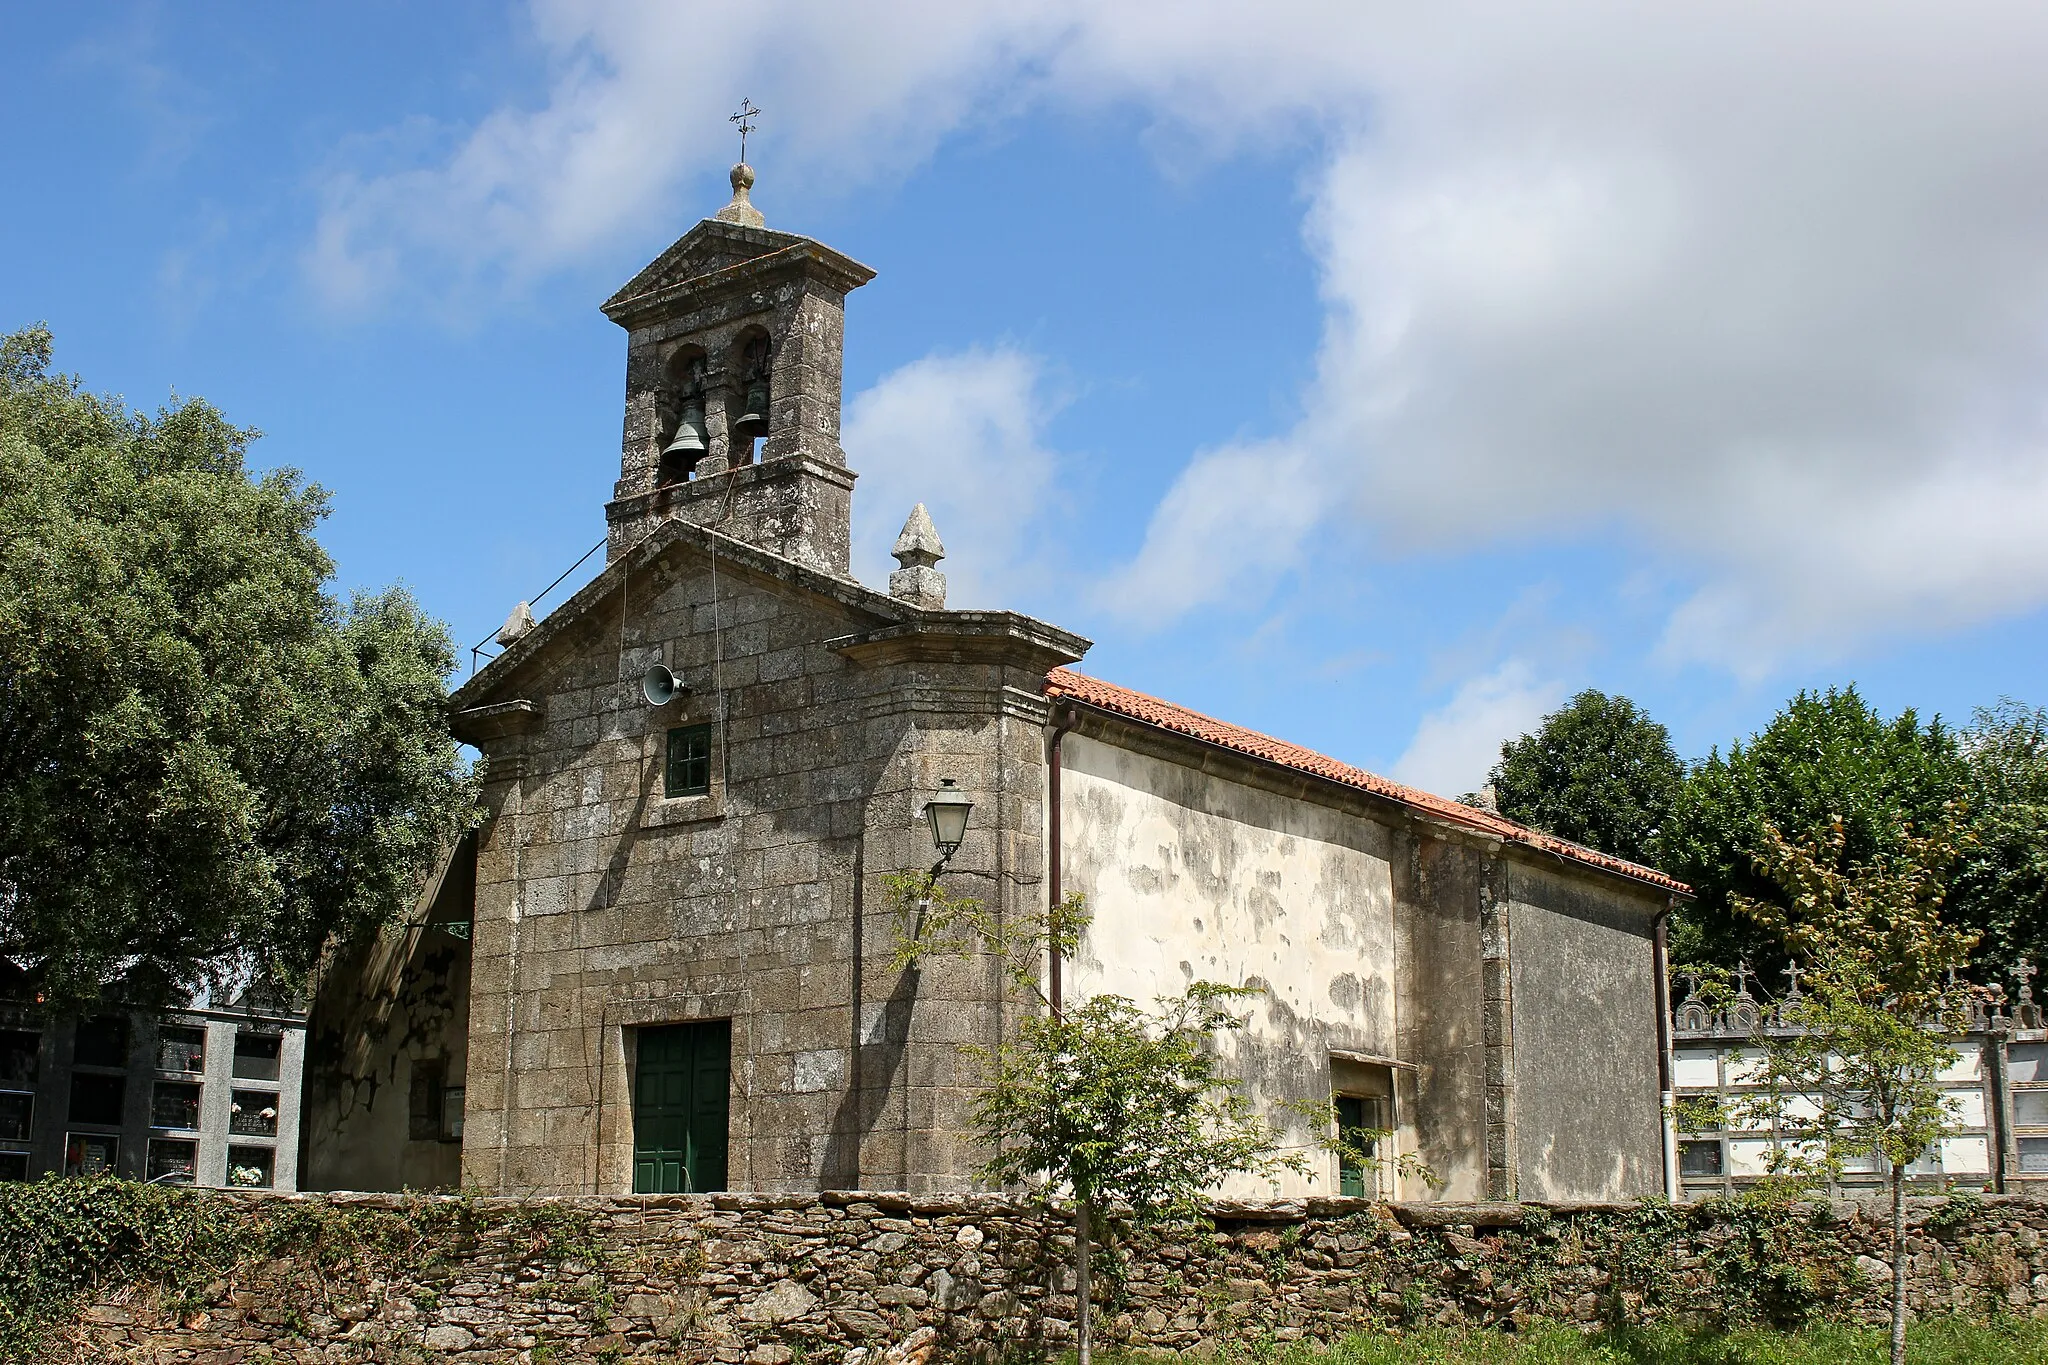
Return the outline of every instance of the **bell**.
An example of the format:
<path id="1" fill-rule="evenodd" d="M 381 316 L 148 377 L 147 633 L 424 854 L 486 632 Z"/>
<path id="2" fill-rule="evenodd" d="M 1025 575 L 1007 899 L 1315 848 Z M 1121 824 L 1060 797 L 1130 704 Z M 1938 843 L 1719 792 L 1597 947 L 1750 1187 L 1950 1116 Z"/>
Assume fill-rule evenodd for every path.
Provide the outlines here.
<path id="1" fill-rule="evenodd" d="M 674 437 L 663 453 L 665 458 L 693 459 L 706 451 L 705 426 L 702 401 L 694 398 L 685 401 Z"/>
<path id="2" fill-rule="evenodd" d="M 750 382 L 746 390 L 744 409 L 733 425 L 734 434 L 749 438 L 765 435 L 768 424 L 769 387 L 764 377 Z"/>

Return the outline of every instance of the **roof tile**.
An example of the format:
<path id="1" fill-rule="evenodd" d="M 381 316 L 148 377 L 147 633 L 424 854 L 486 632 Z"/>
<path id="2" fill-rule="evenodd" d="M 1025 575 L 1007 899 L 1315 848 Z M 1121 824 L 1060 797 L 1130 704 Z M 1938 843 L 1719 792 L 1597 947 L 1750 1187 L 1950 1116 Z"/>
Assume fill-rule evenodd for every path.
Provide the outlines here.
<path id="1" fill-rule="evenodd" d="M 1047 675 L 1046 695 L 1073 701 L 1163 730 L 1177 733 L 1283 767 L 1388 798 L 1438 819 L 1681 894 L 1691 894 L 1687 886 L 1661 872 L 1539 831 L 1488 812 L 1400 784 L 1296 745 L 1197 713 L 1184 707 L 1063 668 L 1056 668 Z"/>

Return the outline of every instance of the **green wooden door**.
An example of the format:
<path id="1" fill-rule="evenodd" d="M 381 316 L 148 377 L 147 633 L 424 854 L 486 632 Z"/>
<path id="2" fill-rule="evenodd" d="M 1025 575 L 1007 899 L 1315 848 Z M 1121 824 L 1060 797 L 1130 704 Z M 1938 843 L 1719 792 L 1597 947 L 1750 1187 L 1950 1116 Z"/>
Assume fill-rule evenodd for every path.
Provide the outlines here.
<path id="1" fill-rule="evenodd" d="M 639 1029 L 634 1112 L 634 1192 L 700 1192 L 726 1189 L 731 1025 L 729 1019 Z"/>
<path id="2" fill-rule="evenodd" d="M 1348 1095 L 1335 1096 L 1340 1139 L 1339 1183 L 1341 1196 L 1362 1197 L 1367 1193 L 1363 1165 L 1354 1157 L 1353 1148 L 1363 1145 L 1363 1131 L 1365 1127 L 1364 1102 L 1361 1097 Z"/>
<path id="3" fill-rule="evenodd" d="M 1377 1193 L 1377 1176 L 1365 1164 L 1378 1158 L 1376 1133 L 1391 1130 L 1391 1102 L 1389 1098 L 1339 1094 L 1334 1097 L 1341 1144 L 1339 1167 L 1339 1191 L 1344 1196 L 1363 1197 Z"/>

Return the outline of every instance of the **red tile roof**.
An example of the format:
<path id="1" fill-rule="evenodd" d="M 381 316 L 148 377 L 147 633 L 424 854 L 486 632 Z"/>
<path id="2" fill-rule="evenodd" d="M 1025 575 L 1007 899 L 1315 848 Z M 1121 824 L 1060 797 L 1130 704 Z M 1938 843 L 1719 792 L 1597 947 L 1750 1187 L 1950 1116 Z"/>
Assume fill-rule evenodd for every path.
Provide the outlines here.
<path id="1" fill-rule="evenodd" d="M 1678 893 L 1689 894 L 1689 887 L 1661 872 L 1537 831 L 1503 817 L 1394 782 L 1312 751 L 1065 668 L 1057 668 L 1048 673 L 1046 695 L 1055 699 L 1067 699 L 1153 727 L 1177 733 L 1292 770 L 1384 797 L 1441 820 Z"/>

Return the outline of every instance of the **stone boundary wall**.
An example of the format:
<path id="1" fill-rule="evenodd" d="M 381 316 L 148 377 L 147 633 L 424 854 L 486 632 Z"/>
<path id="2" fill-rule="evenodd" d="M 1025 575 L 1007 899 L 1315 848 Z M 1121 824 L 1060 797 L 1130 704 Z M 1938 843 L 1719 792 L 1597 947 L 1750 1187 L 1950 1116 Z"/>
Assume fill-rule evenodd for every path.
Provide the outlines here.
<path id="1" fill-rule="evenodd" d="M 414 1196 L 205 1196 L 236 1201 L 235 1217 L 314 1213 L 341 1228 L 371 1212 L 383 1230 L 346 1257 L 252 1260 L 230 1278 L 175 1297 L 148 1285 L 106 1286 L 47 1342 L 42 1361 L 101 1362 L 461 1362 L 465 1365 L 626 1361 L 861 1365 L 925 1325 L 939 1330 L 941 1359 L 1032 1358 L 1070 1343 L 1074 1310 L 1067 1222 L 1033 1205 L 1003 1196 L 929 1197 L 846 1192 L 806 1196 L 722 1195 L 511 1200 Z M 1103 1287 L 1102 1341 L 1202 1356 L 1222 1348 L 1439 1323 L 1511 1327 L 1539 1318 L 1595 1323 L 1679 1318 L 1791 1322 L 1808 1315 L 1876 1321 L 1886 1316 L 1885 1207 L 1814 1203 L 1776 1212 L 1735 1205 L 1378 1205 L 1359 1199 L 1216 1205 L 1212 1225 L 1142 1233 L 1129 1241 Z M 1908 1249 L 1915 1311 L 2048 1316 L 2048 1201 L 2030 1195 L 1912 1200 Z M 408 1244 L 405 1229 L 425 1227 L 439 1244 Z"/>

